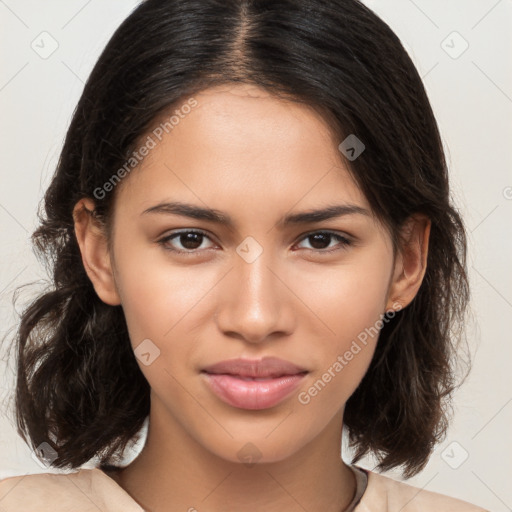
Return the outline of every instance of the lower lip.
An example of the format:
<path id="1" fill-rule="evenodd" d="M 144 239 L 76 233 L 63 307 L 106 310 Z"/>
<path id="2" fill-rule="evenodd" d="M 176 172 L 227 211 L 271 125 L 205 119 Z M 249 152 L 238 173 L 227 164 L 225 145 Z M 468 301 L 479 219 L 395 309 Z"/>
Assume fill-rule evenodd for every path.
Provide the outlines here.
<path id="1" fill-rule="evenodd" d="M 288 396 L 298 387 L 305 375 L 304 373 L 260 380 L 244 380 L 235 376 L 226 374 L 211 374 L 203 372 L 206 377 L 206 381 L 209 385 L 211 390 L 223 401 L 235 407 L 254 410 L 270 408 L 278 404 Z"/>

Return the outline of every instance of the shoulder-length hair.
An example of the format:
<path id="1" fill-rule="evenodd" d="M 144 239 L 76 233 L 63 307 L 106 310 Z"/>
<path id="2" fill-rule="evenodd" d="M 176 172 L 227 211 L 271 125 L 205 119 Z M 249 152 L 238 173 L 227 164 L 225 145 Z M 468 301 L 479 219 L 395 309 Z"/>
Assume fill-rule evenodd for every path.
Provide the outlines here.
<path id="1" fill-rule="evenodd" d="M 334 139 L 340 142 L 353 133 L 366 147 L 356 160 L 346 158 L 348 169 L 369 202 L 375 215 L 387 227 L 396 250 L 400 248 L 399 230 L 411 213 L 423 213 L 432 221 L 426 275 L 414 300 L 383 325 L 373 360 L 362 381 L 345 406 L 344 420 L 356 463 L 364 454 L 376 454 L 381 471 L 402 465 L 406 478 L 422 470 L 435 446 L 447 432 L 450 395 L 458 385 L 454 366 L 469 296 L 466 262 L 466 235 L 463 221 L 451 201 L 447 167 L 438 127 L 419 74 L 400 41 L 387 24 L 357 0 L 146 0 L 141 3 L 116 30 L 90 74 L 69 126 L 55 174 L 44 198 L 44 212 L 32 237 L 35 251 L 52 269 L 52 286 L 25 307 L 16 333 L 17 365 L 15 408 L 18 432 L 34 449 L 45 442 L 57 452 L 51 466 L 76 468 L 97 456 L 103 469 L 111 466 L 140 431 L 150 409 L 150 388 L 137 363 L 129 339 L 122 307 L 104 304 L 97 296 L 84 269 L 74 230 L 72 210 L 81 197 L 94 198 L 96 215 L 110 229 L 116 190 L 110 180 L 127 162 L 156 119 L 204 89 L 218 84 L 240 82 L 255 84 L 280 97 L 314 107 L 330 125 Z M 104 194 L 110 181 L 113 191 Z"/>

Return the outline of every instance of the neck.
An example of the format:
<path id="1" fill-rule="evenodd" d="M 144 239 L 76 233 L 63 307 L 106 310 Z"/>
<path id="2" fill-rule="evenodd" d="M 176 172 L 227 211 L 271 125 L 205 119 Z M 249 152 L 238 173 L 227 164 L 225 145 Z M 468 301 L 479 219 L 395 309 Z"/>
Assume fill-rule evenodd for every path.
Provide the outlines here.
<path id="1" fill-rule="evenodd" d="M 146 443 L 141 452 L 129 466 L 111 475 L 144 509 L 162 512 L 195 511 L 224 512 L 232 510 L 238 512 L 299 512 L 321 510 L 325 512 L 340 512 L 346 509 L 355 494 L 356 483 L 352 470 L 341 460 L 341 444 L 342 412 L 312 441 L 287 458 L 275 462 L 255 463 L 234 462 L 220 457 L 205 448 L 177 424 L 167 421 L 152 404 Z"/>

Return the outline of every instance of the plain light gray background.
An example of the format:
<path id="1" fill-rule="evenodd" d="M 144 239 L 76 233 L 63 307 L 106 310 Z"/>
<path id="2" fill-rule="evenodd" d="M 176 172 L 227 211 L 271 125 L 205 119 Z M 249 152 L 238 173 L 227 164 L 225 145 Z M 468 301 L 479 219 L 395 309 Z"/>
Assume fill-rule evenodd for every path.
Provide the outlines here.
<path id="1" fill-rule="evenodd" d="M 455 416 L 445 441 L 438 447 L 425 470 L 408 481 L 412 485 L 455 496 L 499 512 L 512 509 L 512 493 L 510 481 L 512 398 L 510 371 L 512 348 L 509 323 L 512 318 L 512 180 L 510 147 L 512 139 L 512 0 L 367 0 L 367 4 L 389 24 L 402 41 L 422 75 L 439 125 L 448 156 L 454 200 L 463 214 L 468 228 L 473 321 L 467 325 L 474 360 L 472 373 L 455 398 Z M 2 110 L 0 160 L 0 221 L 2 240 L 0 247 L 0 337 L 18 321 L 11 301 L 15 287 L 46 276 L 33 254 L 28 237 L 36 226 L 36 211 L 57 162 L 67 126 L 86 79 L 100 52 L 116 28 L 138 3 L 133 0 L 46 0 L 0 0 L 1 41 L 0 104 Z M 37 463 L 12 426 L 12 409 L 0 416 L 0 477 L 47 471 Z M 14 364 L 0 366 L 1 400 L 5 401 L 14 388 Z M 373 469 L 373 461 L 366 459 L 362 465 Z M 23 293 L 26 300 L 35 295 L 35 291 Z M 388 475 L 400 479 L 397 472 Z"/>

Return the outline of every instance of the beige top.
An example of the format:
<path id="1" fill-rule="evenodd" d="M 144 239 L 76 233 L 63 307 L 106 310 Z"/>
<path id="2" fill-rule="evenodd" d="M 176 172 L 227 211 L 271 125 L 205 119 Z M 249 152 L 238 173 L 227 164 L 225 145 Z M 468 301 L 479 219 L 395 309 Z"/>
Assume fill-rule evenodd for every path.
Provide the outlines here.
<path id="1" fill-rule="evenodd" d="M 7 512 L 127 512 L 146 512 L 114 479 L 98 468 L 93 469 L 82 469 L 76 472 L 57 474 L 49 473 L 31 474 L 6 478 L 0 481 L 0 512 Z M 484 509 L 461 500 L 417 488 L 374 472 L 364 470 L 356 466 L 351 466 L 355 473 L 357 484 L 356 494 L 348 510 L 355 512 L 490 512 Z"/>

